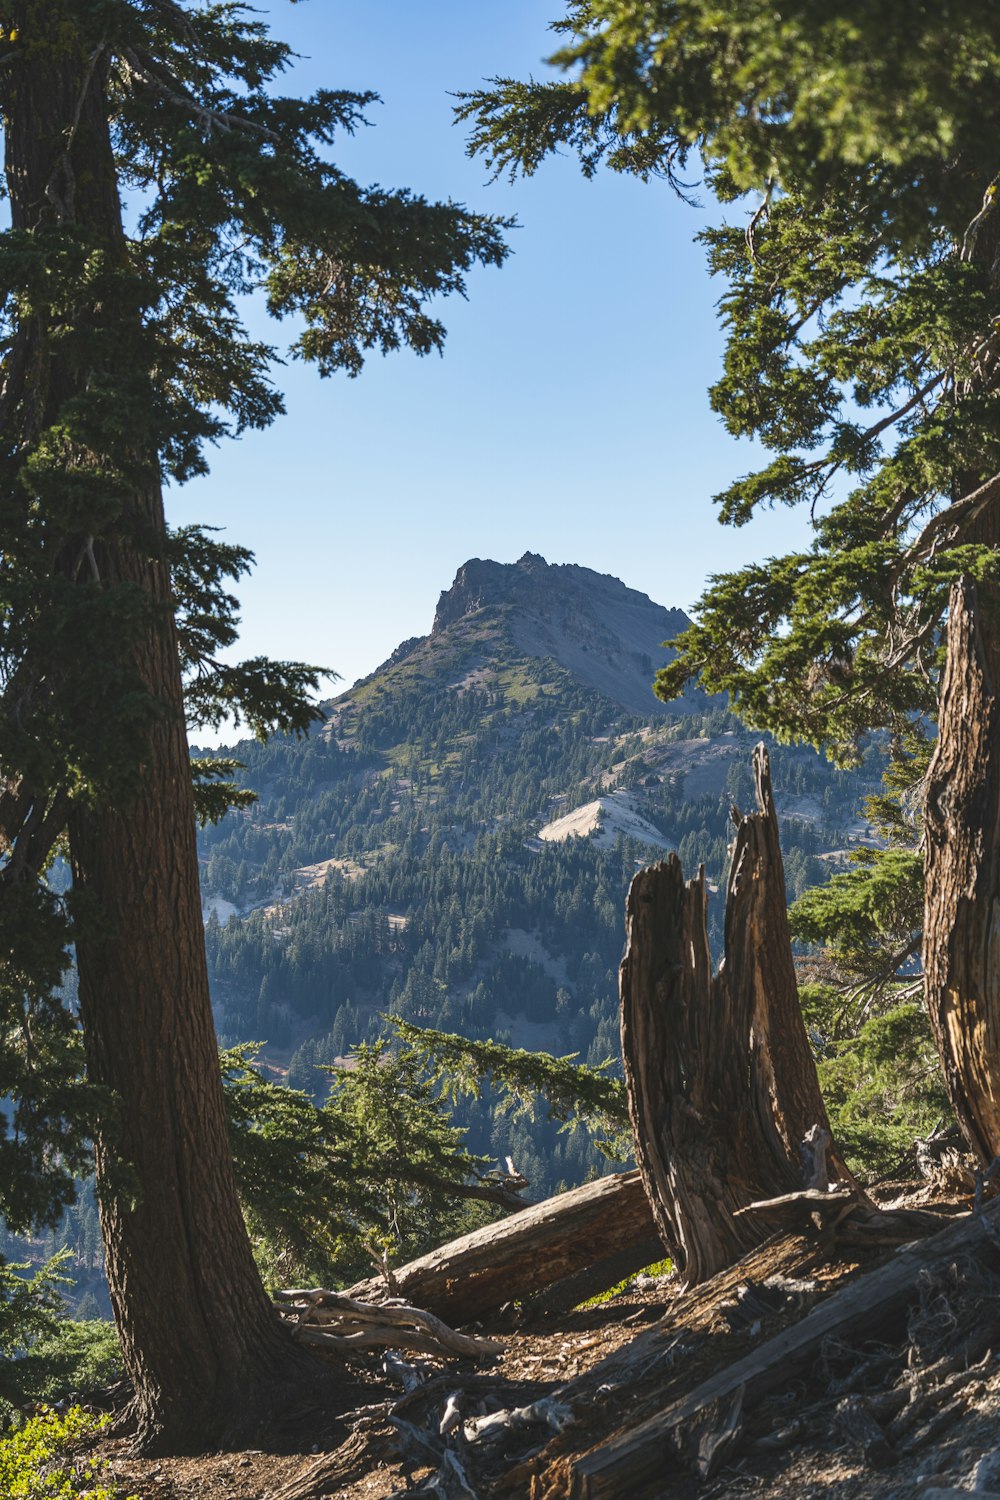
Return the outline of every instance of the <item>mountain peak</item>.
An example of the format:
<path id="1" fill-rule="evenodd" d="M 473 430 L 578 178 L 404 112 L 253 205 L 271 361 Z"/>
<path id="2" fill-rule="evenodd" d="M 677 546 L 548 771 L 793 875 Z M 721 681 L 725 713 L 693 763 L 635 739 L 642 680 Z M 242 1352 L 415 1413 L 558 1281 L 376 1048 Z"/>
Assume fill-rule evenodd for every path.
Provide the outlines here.
<path id="1" fill-rule="evenodd" d="M 513 564 L 472 557 L 459 568 L 452 586 L 440 595 L 429 640 L 431 644 L 461 621 L 486 609 L 502 615 L 515 644 L 528 655 L 554 659 L 577 677 L 634 713 L 655 715 L 671 711 L 652 695 L 652 680 L 656 670 L 673 655 L 661 643 L 683 630 L 690 621 L 683 611 L 666 609 L 615 577 L 573 564 L 550 564 L 543 556 L 527 551 Z M 692 704 L 681 701 L 673 711 L 690 711 Z"/>
<path id="2" fill-rule="evenodd" d="M 586 573 L 590 570 L 549 564 L 542 555 L 526 551 L 515 563 L 507 564 L 476 558 L 470 559 L 459 568 L 451 588 L 442 592 L 439 599 L 431 634 L 435 635 L 455 621 L 482 608 L 499 605 L 541 606 L 547 593 L 559 590 L 566 585 L 561 575 L 571 573 Z M 597 580 L 603 576 L 595 573 L 591 576 Z"/>
<path id="3" fill-rule="evenodd" d="M 440 595 L 431 634 L 435 635 L 458 619 L 490 606 L 515 605 L 549 614 L 570 603 L 578 604 L 598 598 L 613 599 L 620 604 L 630 600 L 637 606 L 659 611 L 675 633 L 689 621 L 681 610 L 666 610 L 638 591 L 629 588 L 618 578 L 575 564 L 550 564 L 542 555 L 526 551 L 516 562 L 508 564 L 477 558 L 471 558 L 458 569 L 452 586 Z"/>

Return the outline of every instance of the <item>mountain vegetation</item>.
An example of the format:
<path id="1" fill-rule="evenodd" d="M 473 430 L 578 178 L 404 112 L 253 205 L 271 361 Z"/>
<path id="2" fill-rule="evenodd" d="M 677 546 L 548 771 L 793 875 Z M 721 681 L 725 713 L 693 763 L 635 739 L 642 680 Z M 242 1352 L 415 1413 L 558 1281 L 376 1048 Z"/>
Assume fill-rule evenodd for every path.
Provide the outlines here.
<path id="1" fill-rule="evenodd" d="M 689 870 L 703 863 L 714 887 L 725 881 L 731 805 L 751 802 L 750 737 L 720 702 L 695 694 L 664 711 L 647 687 L 666 627 L 680 631 L 686 620 L 607 577 L 526 557 L 514 565 L 466 564 L 440 602 L 430 636 L 407 642 L 384 667 L 328 706 L 328 723 L 306 740 L 237 745 L 238 783 L 258 798 L 200 835 L 210 973 L 220 1032 L 228 1043 L 261 1040 L 265 1059 L 319 1101 L 329 1085 L 320 1069 L 386 1034 L 386 1016 L 479 1041 L 495 1038 L 597 1064 L 619 1056 L 617 990 L 624 896 L 637 866 L 673 848 Z M 883 757 L 874 745 L 860 771 L 836 771 L 811 750 L 782 750 L 775 760 L 790 895 L 822 881 L 867 833 L 857 811 L 863 795 L 877 790 Z M 551 1120 L 508 1117 L 487 1093 L 480 1105 L 461 1107 L 472 1150 L 497 1160 L 509 1155 L 540 1195 L 607 1167 L 584 1132 L 559 1133 Z M 631 704 L 630 675 L 644 671 L 649 713 L 643 718 L 592 684 L 597 653 L 601 683 L 608 672 Z M 596 809 L 590 835 L 545 837 L 573 809 Z M 648 843 L 614 830 L 621 809 L 629 810 Z M 613 626 L 623 610 L 630 612 L 630 636 L 616 638 Z M 489 593 L 468 581 L 489 569 Z M 712 931 L 720 938 L 721 905 L 713 903 Z M 650 640 L 648 669 L 635 648 Z"/>

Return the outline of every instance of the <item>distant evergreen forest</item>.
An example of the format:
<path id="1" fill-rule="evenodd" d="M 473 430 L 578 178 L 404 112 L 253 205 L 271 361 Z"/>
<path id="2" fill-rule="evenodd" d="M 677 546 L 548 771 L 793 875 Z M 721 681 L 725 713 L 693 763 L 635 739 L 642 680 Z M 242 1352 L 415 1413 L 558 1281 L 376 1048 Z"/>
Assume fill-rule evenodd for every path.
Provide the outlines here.
<path id="1" fill-rule="evenodd" d="M 324 1068 L 349 1058 L 354 1046 L 385 1035 L 387 1013 L 430 1028 L 598 1062 L 619 1058 L 617 968 L 622 952 L 624 899 L 634 871 L 661 852 L 629 838 L 540 841 L 541 826 L 598 797 L 621 792 L 693 875 L 702 862 L 712 887 L 725 887 L 731 806 L 752 807 L 751 750 L 756 738 L 722 708 L 646 722 L 629 714 L 551 661 L 516 654 L 502 632 L 492 634 L 491 654 L 482 665 L 483 621 L 453 625 L 437 649 L 378 673 L 332 705 L 328 721 L 307 738 L 243 742 L 233 751 L 244 767 L 237 777 L 259 800 L 199 833 L 207 947 L 221 1045 L 261 1040 L 270 1075 L 323 1101 L 330 1085 Z M 781 819 L 789 900 L 828 878 L 832 866 L 820 856 L 856 838 L 861 800 L 878 787 L 884 758 L 874 746 L 857 771 L 837 771 L 812 751 L 775 747 L 772 760 L 778 803 L 804 799 L 811 814 Z M 614 1167 L 581 1128 L 569 1133 L 538 1111 L 512 1115 L 488 1089 L 479 1101 L 462 1101 L 455 1114 L 473 1153 L 514 1161 L 536 1199 Z M 84 1182 L 76 1205 L 41 1242 L 18 1241 L 0 1228 L 0 1256 L 35 1262 L 63 1249 L 69 1308 L 78 1318 L 109 1315 L 93 1184 Z M 723 899 L 716 889 L 710 908 L 710 937 L 719 955 Z"/>
<path id="2" fill-rule="evenodd" d="M 623 790 L 693 874 L 701 862 L 715 887 L 725 882 L 731 804 L 752 806 L 751 736 L 723 709 L 648 723 L 632 717 L 548 660 L 508 657 L 479 684 L 454 688 L 455 654 L 444 651 L 438 671 L 403 665 L 357 688 L 335 708 L 330 724 L 304 742 L 243 743 L 235 751 L 246 767 L 238 779 L 258 794 L 258 803 L 202 833 L 203 889 L 213 907 L 207 925 L 208 955 L 221 1037 L 227 1045 L 250 1038 L 265 1041 L 269 1060 L 287 1068 L 287 1081 L 319 1098 L 327 1086 L 320 1068 L 384 1032 L 383 1013 L 397 1014 L 420 1025 L 599 1061 L 618 1055 L 617 968 L 622 952 L 624 899 L 631 876 L 658 851 L 622 837 L 605 849 L 592 837 L 549 843 L 537 839 L 538 827 L 596 796 Z M 820 815 L 782 820 L 789 899 L 831 873 L 819 854 L 842 845 L 864 794 L 876 788 L 882 761 L 874 750 L 858 772 L 837 772 L 811 751 L 778 749 L 773 759 L 778 796 L 811 798 Z M 472 1150 L 512 1156 L 538 1196 L 608 1167 L 584 1137 L 558 1136 L 550 1122 L 503 1119 L 488 1101 L 467 1111 Z M 690 795 L 683 772 L 665 770 L 677 744 L 708 741 L 725 749 L 718 790 Z M 712 901 L 712 940 L 719 947 L 722 900 Z M 218 898 L 245 913 L 220 921 Z"/>

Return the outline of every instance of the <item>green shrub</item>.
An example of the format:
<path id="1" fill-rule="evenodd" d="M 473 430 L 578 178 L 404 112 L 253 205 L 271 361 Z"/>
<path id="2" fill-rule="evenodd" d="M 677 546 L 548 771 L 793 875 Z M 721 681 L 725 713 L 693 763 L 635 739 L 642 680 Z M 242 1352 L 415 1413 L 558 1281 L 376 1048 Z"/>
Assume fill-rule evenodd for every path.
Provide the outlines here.
<path id="1" fill-rule="evenodd" d="M 804 1015 L 816 1050 L 819 1080 L 832 1129 L 852 1170 L 866 1183 L 898 1171 L 916 1139 L 927 1135 L 938 1123 L 951 1118 L 951 1110 L 925 1008 L 918 1001 L 905 1001 L 867 1018 L 852 1035 L 836 1037 L 835 1017 L 842 998 L 827 986 L 803 986 L 802 994 Z"/>
<path id="2" fill-rule="evenodd" d="M 669 1274 L 673 1268 L 673 1261 L 668 1257 L 649 1265 L 642 1270 L 627 1277 L 613 1286 L 581 1302 L 575 1311 L 604 1305 L 626 1292 L 633 1284 L 637 1275 L 660 1277 Z"/>
<path id="3" fill-rule="evenodd" d="M 63 1250 L 28 1275 L 29 1265 L 0 1261 L 0 1432 L 16 1422 L 17 1409 L 33 1402 L 51 1401 L 109 1383 L 120 1374 L 120 1356 L 113 1325 L 97 1319 L 73 1320 L 63 1316 L 65 1305 L 62 1288 L 70 1282 L 61 1272 L 70 1252 Z"/>
<path id="4" fill-rule="evenodd" d="M 6 1363 L 0 1375 L 0 1399 L 19 1405 L 43 1401 L 53 1401 L 109 1384 L 121 1374 L 120 1350 L 114 1327 L 110 1322 L 99 1320 L 78 1321 L 63 1318 L 38 1337 L 16 1358 Z"/>
<path id="5" fill-rule="evenodd" d="M 0 1494 L 7 1500 L 138 1500 L 135 1496 L 124 1496 L 116 1484 L 106 1481 L 101 1460 L 83 1457 L 72 1460 L 64 1450 L 70 1445 L 101 1430 L 107 1424 L 108 1418 L 96 1419 L 77 1406 L 62 1415 L 49 1411 L 33 1418 L 13 1434 L 0 1440 Z"/>

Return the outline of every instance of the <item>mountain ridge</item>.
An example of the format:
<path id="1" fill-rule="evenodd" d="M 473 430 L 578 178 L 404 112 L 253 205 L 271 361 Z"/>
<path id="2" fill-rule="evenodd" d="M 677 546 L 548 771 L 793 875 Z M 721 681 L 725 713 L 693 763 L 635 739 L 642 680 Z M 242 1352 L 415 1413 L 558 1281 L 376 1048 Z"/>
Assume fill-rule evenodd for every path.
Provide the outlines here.
<path id="1" fill-rule="evenodd" d="M 691 624 L 683 610 L 662 606 L 616 577 L 575 564 L 550 564 L 540 554 L 527 551 L 513 564 L 472 557 L 458 568 L 452 585 L 440 594 L 429 634 L 405 639 L 373 673 L 353 685 L 361 688 L 394 668 L 448 645 L 457 633 L 477 624 L 508 632 L 510 644 L 528 657 L 553 660 L 583 685 L 600 692 L 629 713 L 652 718 L 699 711 L 711 701 L 696 687 L 669 705 L 656 698 L 651 687 L 656 671 L 676 654 L 663 643 Z M 351 688 L 334 702 L 350 696 Z"/>

